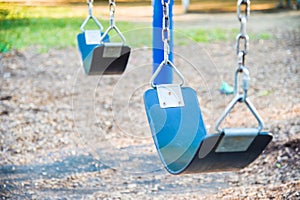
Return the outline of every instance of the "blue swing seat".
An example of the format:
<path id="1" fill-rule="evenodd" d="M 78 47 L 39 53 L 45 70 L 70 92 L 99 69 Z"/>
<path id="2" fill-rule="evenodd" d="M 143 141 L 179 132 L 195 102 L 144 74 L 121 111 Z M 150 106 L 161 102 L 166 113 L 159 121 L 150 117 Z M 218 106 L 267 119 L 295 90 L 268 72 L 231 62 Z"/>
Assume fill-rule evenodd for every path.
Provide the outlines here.
<path id="1" fill-rule="evenodd" d="M 124 46 L 121 50 L 121 56 L 117 58 L 113 57 L 105 57 L 103 58 L 104 49 L 103 44 L 87 44 L 86 41 L 85 37 L 85 33 L 84 32 L 77 35 L 77 39 L 78 45 L 82 60 L 82 63 L 84 67 L 84 71 L 86 75 L 99 75 L 106 74 L 104 75 L 114 74 L 118 74 L 123 73 L 127 64 L 129 55 L 128 51 L 131 52 L 125 47 Z M 109 43 L 110 41 L 108 34 L 106 34 L 102 42 Z"/>
<path id="2" fill-rule="evenodd" d="M 248 165 L 258 157 L 272 139 L 272 135 L 267 132 L 261 132 L 256 129 L 247 129 L 243 128 L 233 129 L 224 129 L 223 133 L 211 134 L 207 134 L 206 131 L 196 93 L 192 88 L 186 87 L 181 88 L 184 106 L 178 107 L 161 108 L 159 101 L 157 89 L 150 89 L 144 93 L 144 101 L 147 115 L 154 142 L 160 157 L 167 171 L 172 174 L 228 171 L 240 169 Z"/>
<path id="3" fill-rule="evenodd" d="M 84 32 L 77 35 L 77 40 L 80 53 L 81 53 L 82 61 L 84 67 L 84 71 L 86 75 L 103 75 L 101 74 L 108 75 L 119 74 L 123 73 L 126 67 L 128 60 L 130 52 L 130 48 L 127 46 L 113 46 L 107 45 L 110 41 L 108 34 L 106 34 L 103 40 L 103 44 L 86 44 L 85 35 Z M 117 52 L 117 56 L 116 53 L 114 53 Z"/>

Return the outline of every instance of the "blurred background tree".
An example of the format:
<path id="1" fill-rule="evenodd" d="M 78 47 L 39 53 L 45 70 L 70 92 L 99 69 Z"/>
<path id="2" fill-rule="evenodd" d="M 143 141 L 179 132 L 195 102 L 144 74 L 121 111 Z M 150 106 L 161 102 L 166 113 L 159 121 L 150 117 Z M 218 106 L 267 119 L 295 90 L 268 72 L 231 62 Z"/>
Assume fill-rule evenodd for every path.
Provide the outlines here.
<path id="1" fill-rule="evenodd" d="M 176 6 L 182 4 L 185 11 L 201 11 L 205 10 L 210 13 L 211 11 L 216 12 L 233 11 L 233 9 L 229 9 L 232 5 L 236 6 L 236 0 L 174 0 Z M 300 4 L 300 0 L 251 0 L 251 10 L 265 10 L 279 8 L 295 8 L 293 9 L 299 8 Z M 5 2 L 12 3 L 17 3 L 23 5 L 44 5 L 51 6 L 71 4 L 74 5 L 78 5 L 82 4 L 86 2 L 86 0 L 28 0 L 2 0 L 0 4 Z M 117 3 L 122 5 L 124 4 L 128 6 L 150 5 L 152 0 L 116 0 Z M 94 0 L 94 4 L 103 4 L 101 5 L 107 4 L 108 0 Z M 224 8 L 220 9 L 220 4 Z"/>

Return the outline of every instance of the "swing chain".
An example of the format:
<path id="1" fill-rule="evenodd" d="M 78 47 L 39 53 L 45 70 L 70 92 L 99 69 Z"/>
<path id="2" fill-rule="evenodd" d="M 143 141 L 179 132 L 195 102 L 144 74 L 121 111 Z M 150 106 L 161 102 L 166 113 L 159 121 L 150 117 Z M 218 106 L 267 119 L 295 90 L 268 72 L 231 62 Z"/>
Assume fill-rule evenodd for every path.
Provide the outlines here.
<path id="1" fill-rule="evenodd" d="M 242 18 L 248 18 L 248 17 L 250 14 L 250 0 L 238 0 L 237 4 L 238 8 L 237 6 L 237 12 L 239 21 L 242 21 Z M 242 13 L 242 5 L 245 5 L 244 16 Z"/>
<path id="2" fill-rule="evenodd" d="M 86 0 L 87 4 L 92 6 L 94 2 L 94 0 L 87 0 L 87 2 Z"/>
<path id="3" fill-rule="evenodd" d="M 178 75 L 181 80 L 180 86 L 183 86 L 185 81 L 183 76 L 180 72 L 175 66 L 172 61 L 169 60 L 170 48 L 170 37 L 171 39 L 170 33 L 171 35 L 170 26 L 170 11 L 169 13 L 170 0 L 164 1 L 166 0 L 161 0 L 163 10 L 162 25 L 162 39 L 164 47 L 164 59 L 160 64 L 156 70 L 153 74 L 150 80 L 150 83 L 153 88 L 156 88 L 156 83 L 155 85 L 154 81 L 164 66 L 168 66 L 172 68 L 173 68 L 174 72 Z"/>
<path id="4" fill-rule="evenodd" d="M 237 55 L 241 52 L 243 52 L 245 56 L 247 54 L 249 41 L 249 37 L 246 31 L 246 25 L 248 18 L 248 17 L 250 14 L 250 0 L 238 0 L 237 4 L 237 12 L 238 18 L 241 24 L 240 31 L 240 32 L 237 36 L 236 41 L 236 45 Z M 244 42 L 243 49 L 241 49 L 241 40 L 245 41 Z M 244 14 L 242 14 L 242 7 L 244 4 L 245 8 Z M 242 58 L 245 59 L 245 57 Z M 244 64 L 244 61 L 243 62 Z"/>
<path id="5" fill-rule="evenodd" d="M 92 18 L 93 14 L 92 15 L 93 2 L 95 1 L 91 0 L 87 0 L 88 8 L 89 17 L 90 15 Z"/>
<path id="6" fill-rule="evenodd" d="M 238 62 L 238 66 L 235 72 L 234 83 L 234 93 L 235 97 L 226 108 L 221 117 L 217 120 L 215 129 L 220 133 L 225 133 L 227 129 L 221 129 L 220 126 L 223 121 L 234 107 L 237 102 L 245 103 L 248 108 L 254 116 L 258 122 L 257 133 L 263 129 L 264 125 L 262 119 L 253 105 L 247 96 L 247 94 L 250 84 L 250 75 L 248 67 L 245 66 L 245 59 L 247 52 L 249 37 L 246 32 L 246 25 L 248 18 L 250 14 L 250 0 L 237 0 L 237 12 L 238 18 L 241 24 L 240 32 L 237 36 L 237 43 L 236 43 Z M 242 84 L 243 94 L 239 93 L 239 74 L 243 74 Z M 244 39 L 244 49 L 240 49 L 240 41 Z M 245 12 L 243 16 L 241 13 L 241 7 L 245 4 Z M 239 131 L 242 129 L 238 129 Z"/>
<path id="7" fill-rule="evenodd" d="M 116 4 L 114 0 L 109 0 L 109 4 L 110 18 L 110 26 L 113 26 L 111 27 L 115 26 L 115 19 L 114 15 L 115 15 Z"/>
<path id="8" fill-rule="evenodd" d="M 162 0 L 163 12 L 162 32 L 162 40 L 164 44 L 164 63 L 166 64 L 168 61 L 169 60 L 170 48 L 169 44 L 170 40 L 170 29 L 169 12 L 169 8 L 170 0 L 166 1 Z"/>
<path id="9" fill-rule="evenodd" d="M 238 89 L 239 81 L 239 74 L 242 73 L 243 73 L 243 81 L 242 79 L 243 87 L 243 93 L 241 101 L 244 103 L 247 97 L 247 93 L 250 86 L 250 74 L 248 68 L 242 65 L 236 69 L 234 81 L 234 92 L 235 96 L 240 96 L 239 91 L 238 93 L 239 87 Z"/>
<path id="10" fill-rule="evenodd" d="M 239 19 L 241 25 L 240 29 L 240 33 L 237 35 L 236 40 L 236 48 L 238 59 L 238 67 L 235 73 L 234 92 L 235 95 L 239 95 L 238 92 L 238 79 L 239 73 L 243 73 L 243 96 L 242 100 L 244 103 L 247 96 L 247 92 L 249 88 L 250 82 L 250 77 L 248 68 L 245 65 L 245 59 L 248 52 L 249 41 L 249 37 L 246 31 L 246 25 L 248 18 L 250 14 L 250 0 L 238 0 L 237 5 L 237 9 L 238 21 Z M 242 13 L 242 6 L 246 6 L 245 7 L 244 13 Z M 243 47 L 241 44 L 243 40 Z"/>

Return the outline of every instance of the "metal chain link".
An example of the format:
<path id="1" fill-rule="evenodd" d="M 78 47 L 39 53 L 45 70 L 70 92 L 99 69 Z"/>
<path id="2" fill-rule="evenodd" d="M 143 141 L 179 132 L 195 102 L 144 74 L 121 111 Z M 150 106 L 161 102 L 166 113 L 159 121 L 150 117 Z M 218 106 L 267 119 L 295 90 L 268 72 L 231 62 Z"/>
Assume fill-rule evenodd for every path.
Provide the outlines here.
<path id="1" fill-rule="evenodd" d="M 161 0 L 163 10 L 162 25 L 162 39 L 164 47 L 164 59 L 160 64 L 153 74 L 150 80 L 150 83 L 153 88 L 156 88 L 156 84 L 154 82 L 157 77 L 164 66 L 168 66 L 172 68 L 173 68 L 173 70 L 179 77 L 181 81 L 180 86 L 183 86 L 185 81 L 183 76 L 173 63 L 173 62 L 169 60 L 170 48 L 170 40 L 171 36 L 170 25 L 170 11 L 169 13 L 170 0 Z"/>
<path id="2" fill-rule="evenodd" d="M 93 4 L 94 0 L 87 0 L 88 8 L 89 17 L 90 15 L 92 17 L 93 16 L 92 12 Z"/>
<path id="3" fill-rule="evenodd" d="M 170 44 L 169 46 L 170 38 L 170 27 L 169 10 L 170 0 L 166 1 L 165 0 L 161 0 L 162 5 L 163 7 L 162 32 L 162 40 L 164 44 L 164 63 L 167 63 L 169 59 L 170 49 Z"/>
<path id="4" fill-rule="evenodd" d="M 109 4 L 110 18 L 110 26 L 115 26 L 115 14 L 116 4 L 114 0 L 109 0 Z"/>
<path id="5" fill-rule="evenodd" d="M 234 89 L 234 94 L 236 95 L 240 95 L 238 94 L 238 90 L 239 80 L 238 82 L 239 73 L 243 73 L 243 100 L 244 102 L 247 97 L 247 92 L 249 88 L 250 82 L 250 77 L 248 68 L 245 66 L 245 62 L 246 56 L 248 52 L 249 41 L 249 37 L 246 30 L 246 26 L 248 19 L 250 15 L 250 0 L 238 0 L 237 3 L 237 13 L 238 19 L 240 23 L 240 33 L 237 35 L 236 40 L 236 50 L 238 58 L 238 67 L 236 70 L 235 74 Z M 245 8 L 243 12 L 242 10 L 243 5 Z"/>
<path id="6" fill-rule="evenodd" d="M 249 37 L 246 31 L 246 26 L 248 18 L 250 14 L 250 0 L 238 0 L 237 5 L 237 12 L 238 18 L 240 22 L 241 26 L 240 28 L 240 32 L 237 36 L 236 41 L 236 45 L 237 55 L 241 52 L 243 52 L 245 56 L 246 55 L 248 51 Z M 245 6 L 244 15 L 242 12 L 242 6 Z M 241 43 L 243 40 L 243 48 L 241 48 Z"/>
<path id="7" fill-rule="evenodd" d="M 94 0 L 88 0 L 86 1 L 88 5 L 95 3 L 94 2 Z"/>
<path id="8" fill-rule="evenodd" d="M 247 97 L 247 93 L 250 86 L 250 73 L 248 67 L 245 66 L 245 58 L 248 52 L 248 47 L 249 37 L 246 31 L 246 25 L 248 18 L 250 14 L 250 0 L 237 0 L 237 12 L 238 18 L 241 24 L 240 32 L 237 36 L 236 41 L 236 46 L 238 61 L 238 66 L 235 72 L 234 81 L 234 91 L 235 97 L 226 108 L 225 110 L 218 120 L 217 120 L 215 128 L 220 133 L 224 133 L 226 129 L 221 129 L 220 126 L 223 121 L 234 107 L 237 102 L 245 103 L 258 122 L 257 132 L 260 132 L 263 128 L 264 125 L 262 120 L 255 108 Z M 243 77 L 242 80 L 242 84 L 243 94 L 239 90 L 240 83 L 239 82 L 239 76 L 241 73 Z M 246 6 L 243 14 L 242 13 L 242 6 Z M 240 44 L 242 40 L 244 43 L 242 49 Z"/>

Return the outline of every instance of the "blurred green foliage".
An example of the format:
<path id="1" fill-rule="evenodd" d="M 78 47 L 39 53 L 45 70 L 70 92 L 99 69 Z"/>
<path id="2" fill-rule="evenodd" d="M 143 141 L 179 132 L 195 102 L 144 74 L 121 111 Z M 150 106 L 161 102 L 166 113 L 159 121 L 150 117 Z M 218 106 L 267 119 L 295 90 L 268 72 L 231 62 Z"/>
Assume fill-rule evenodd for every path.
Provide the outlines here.
<path id="1" fill-rule="evenodd" d="M 76 36 L 80 31 L 79 27 L 86 16 L 82 15 L 82 16 L 69 17 L 67 13 L 73 13 L 66 7 L 31 7 L 13 6 L 9 4 L 0 4 L 0 52 L 6 52 L 13 48 L 18 49 L 30 46 L 35 46 L 43 51 L 52 48 L 63 48 L 77 45 L 76 44 Z M 119 22 L 120 29 L 131 28 L 131 23 Z M 94 23 L 89 23 L 87 28 L 92 28 Z M 109 22 L 104 22 L 103 24 L 106 28 Z"/>
<path id="2" fill-rule="evenodd" d="M 87 10 L 83 9 L 76 11 L 72 6 L 24 6 L 6 3 L 0 3 L 0 52 L 7 52 L 12 49 L 20 49 L 31 46 L 36 47 L 38 51 L 46 51 L 50 48 L 64 48 L 74 46 L 76 46 L 76 36 L 80 31 L 80 26 L 87 14 Z M 128 41 L 129 45 L 137 47 L 151 46 L 151 35 L 152 33 L 151 24 L 118 21 L 117 24 L 124 34 Z M 225 30 L 217 28 L 213 29 L 189 28 L 180 33 L 196 42 L 208 42 L 229 40 L 233 39 L 238 32 L 238 30 Z M 259 35 L 250 35 L 257 39 L 270 39 L 272 36 L 266 33 L 262 33 Z M 184 45 L 180 39 L 175 32 L 175 45 Z M 108 27 L 108 20 L 100 20 L 104 27 Z M 89 23 L 87 28 L 93 29 L 95 27 L 93 23 Z M 113 38 L 115 33 L 112 32 L 109 37 Z"/>

